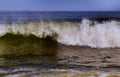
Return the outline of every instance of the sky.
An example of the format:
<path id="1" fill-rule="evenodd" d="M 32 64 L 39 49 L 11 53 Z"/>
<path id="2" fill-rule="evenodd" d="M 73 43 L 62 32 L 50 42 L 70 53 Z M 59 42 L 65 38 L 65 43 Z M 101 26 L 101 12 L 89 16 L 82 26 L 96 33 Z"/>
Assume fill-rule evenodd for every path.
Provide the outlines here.
<path id="1" fill-rule="evenodd" d="M 6 11 L 10 10 L 21 11 L 25 10 L 28 11 L 120 11 L 120 0 L 0 0 L 0 11 Z"/>

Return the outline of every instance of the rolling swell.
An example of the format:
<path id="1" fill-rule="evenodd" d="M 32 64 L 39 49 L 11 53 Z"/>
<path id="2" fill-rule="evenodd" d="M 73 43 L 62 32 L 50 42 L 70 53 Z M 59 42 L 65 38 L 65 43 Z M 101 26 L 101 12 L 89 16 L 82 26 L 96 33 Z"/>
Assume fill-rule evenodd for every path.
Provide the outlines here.
<path id="1" fill-rule="evenodd" d="M 16 22 L 12 23 L 1 23 L 0 26 L 0 36 L 3 36 L 8 33 L 17 34 L 21 34 L 25 36 L 34 35 L 40 38 L 43 38 L 50 37 L 54 39 L 58 42 L 67 45 L 71 45 L 84 46 L 88 46 L 98 48 L 115 47 L 120 47 L 120 22 L 118 21 L 113 20 L 109 21 L 104 21 L 101 23 L 99 23 L 96 21 L 93 22 L 93 21 L 87 19 L 83 19 L 82 22 L 77 22 L 63 21 L 45 20 L 41 21 L 27 22 L 20 23 Z"/>

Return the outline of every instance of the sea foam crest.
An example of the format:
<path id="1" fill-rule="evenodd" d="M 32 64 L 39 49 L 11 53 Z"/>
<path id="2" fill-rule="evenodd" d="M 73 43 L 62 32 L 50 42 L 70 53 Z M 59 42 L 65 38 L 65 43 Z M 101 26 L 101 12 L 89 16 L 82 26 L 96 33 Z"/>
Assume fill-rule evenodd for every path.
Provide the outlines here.
<path id="1" fill-rule="evenodd" d="M 95 22 L 95 23 L 91 25 L 91 21 L 86 19 L 83 19 L 82 22 L 77 22 L 59 21 L 44 21 L 34 22 L 18 23 L 14 23 L 8 24 L 6 23 L 0 24 L 0 36 L 2 36 L 6 34 L 7 33 L 20 34 L 25 35 L 27 36 L 32 34 L 40 38 L 47 37 L 47 36 L 51 37 L 55 39 L 60 43 L 67 45 L 87 46 L 100 48 L 111 47 L 120 47 L 120 22 L 116 21 L 109 21 L 101 23 L 99 23 Z"/>

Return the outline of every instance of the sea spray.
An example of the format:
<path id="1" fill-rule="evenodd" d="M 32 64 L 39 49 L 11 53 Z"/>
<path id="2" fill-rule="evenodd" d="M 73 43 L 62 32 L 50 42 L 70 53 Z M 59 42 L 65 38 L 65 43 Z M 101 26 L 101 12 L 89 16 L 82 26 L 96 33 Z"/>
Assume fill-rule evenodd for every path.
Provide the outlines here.
<path id="1" fill-rule="evenodd" d="M 8 33 L 16 34 L 20 34 L 25 35 L 25 36 L 34 35 L 40 38 L 44 38 L 48 36 L 56 40 L 60 43 L 67 45 L 87 46 L 98 48 L 115 47 L 120 47 L 120 22 L 118 21 L 108 21 L 100 23 L 99 23 L 95 21 L 94 22 L 87 19 L 83 19 L 82 22 L 78 22 L 62 21 L 51 21 L 53 20 L 45 21 L 28 22 L 22 23 L 1 23 L 0 26 L 0 36 L 3 36 Z M 94 24 L 91 24 L 92 23 Z"/>

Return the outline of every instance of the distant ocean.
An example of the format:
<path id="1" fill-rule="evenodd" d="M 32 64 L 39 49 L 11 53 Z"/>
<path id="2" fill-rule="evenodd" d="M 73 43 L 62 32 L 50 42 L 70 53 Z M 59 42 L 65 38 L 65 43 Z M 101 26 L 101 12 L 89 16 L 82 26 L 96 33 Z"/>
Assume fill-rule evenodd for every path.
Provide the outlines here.
<path id="1" fill-rule="evenodd" d="M 120 20 L 120 12 L 81 12 L 44 12 L 22 11 L 2 11 L 4 12 L 0 12 L 0 76 L 5 77 L 119 77 L 120 75 Z"/>
<path id="2" fill-rule="evenodd" d="M 101 12 L 102 11 L 94 12 L 88 12 L 90 11 L 86 12 L 88 11 L 84 12 L 78 12 L 80 11 L 76 12 L 67 11 L 63 12 L 65 11 L 61 12 L 62 11 L 58 12 L 60 11 L 53 12 L 55 11 L 51 12 L 53 11 L 48 12 L 50 11 L 46 12 L 48 11 L 42 12 L 27 11 L 1 11 L 0 14 L 0 22 L 8 22 L 19 21 L 17 22 L 23 21 L 27 21 L 42 20 L 50 20 L 55 19 L 53 20 L 58 19 L 58 20 L 60 19 L 64 19 L 68 20 L 66 19 L 70 20 L 75 19 L 90 18 L 97 18 L 95 19 L 100 18 L 120 18 L 120 14 L 119 10 L 118 12 L 114 11 L 116 12 L 112 11 L 104 12 L 105 11 Z"/>

